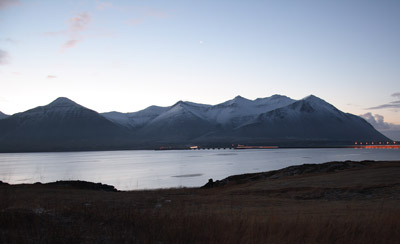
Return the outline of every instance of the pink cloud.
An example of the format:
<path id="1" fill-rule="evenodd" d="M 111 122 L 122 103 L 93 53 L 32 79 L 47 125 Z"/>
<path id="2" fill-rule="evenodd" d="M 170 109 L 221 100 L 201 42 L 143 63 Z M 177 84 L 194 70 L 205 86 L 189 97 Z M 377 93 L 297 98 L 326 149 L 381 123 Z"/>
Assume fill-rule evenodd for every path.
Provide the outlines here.
<path id="1" fill-rule="evenodd" d="M 69 31 L 71 34 L 75 34 L 82 31 L 86 30 L 91 20 L 91 18 L 89 14 L 87 13 L 81 13 L 77 15 L 69 20 Z"/>
<path id="2" fill-rule="evenodd" d="M 54 75 L 53 75 L 48 75 L 47 78 L 50 79 L 54 79 L 58 77 Z"/>
<path id="3" fill-rule="evenodd" d="M 45 35 L 52 36 L 56 36 L 65 35 L 69 36 L 69 40 L 68 40 L 61 46 L 61 50 L 62 52 L 66 50 L 71 48 L 76 47 L 76 45 L 84 39 L 82 35 L 82 32 L 86 31 L 91 21 L 91 16 L 87 13 L 84 12 L 79 14 L 68 20 L 68 28 L 67 30 L 52 32 L 46 32 Z"/>
<path id="4" fill-rule="evenodd" d="M 0 0 L 0 9 L 4 9 L 12 6 L 19 5 L 20 3 L 20 1 L 18 0 Z"/>
<path id="5" fill-rule="evenodd" d="M 69 48 L 72 48 L 76 46 L 79 41 L 80 43 L 80 40 L 68 40 L 67 42 L 63 44 L 62 49 L 63 51 Z"/>

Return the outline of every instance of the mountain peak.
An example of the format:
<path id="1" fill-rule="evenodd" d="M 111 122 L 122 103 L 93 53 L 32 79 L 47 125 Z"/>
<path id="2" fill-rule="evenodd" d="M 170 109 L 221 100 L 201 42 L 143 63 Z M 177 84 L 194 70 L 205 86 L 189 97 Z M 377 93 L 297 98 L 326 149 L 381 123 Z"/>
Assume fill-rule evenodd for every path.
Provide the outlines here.
<path id="1" fill-rule="evenodd" d="M 277 94 L 272 95 L 270 98 L 273 99 L 288 98 L 288 97 L 283 95 Z"/>
<path id="2" fill-rule="evenodd" d="M 64 106 L 62 107 L 69 106 L 79 106 L 78 104 L 71 100 L 65 97 L 59 97 L 49 104 L 51 106 Z"/>
<path id="3" fill-rule="evenodd" d="M 312 101 L 322 101 L 326 102 L 325 101 L 318 97 L 312 94 L 308 96 L 307 96 L 301 100 Z"/>
<path id="4" fill-rule="evenodd" d="M 0 111 L 0 119 L 2 119 L 10 116 L 6 114 L 5 114 Z"/>
<path id="5" fill-rule="evenodd" d="M 243 97 L 239 95 L 237 96 L 232 100 L 236 101 L 240 101 L 243 100 L 241 101 L 245 100 L 246 101 L 250 99 L 248 99 Z"/>
<path id="6" fill-rule="evenodd" d="M 330 105 L 329 103 L 322 99 L 316 96 L 311 94 L 311 95 L 308 96 L 302 99 L 301 100 L 309 102 L 316 104 L 320 104 L 320 105 L 324 104 L 328 104 Z"/>
<path id="7" fill-rule="evenodd" d="M 177 106 L 181 106 L 186 105 L 186 102 L 181 100 L 180 100 L 173 105 L 171 106 L 173 107 Z"/>
<path id="8" fill-rule="evenodd" d="M 331 110 L 329 111 L 335 110 L 335 111 L 337 110 L 333 105 L 318 97 L 314 95 L 310 95 L 306 97 L 300 100 L 300 101 L 304 101 L 311 105 L 312 107 L 317 108 L 317 107 L 322 108 L 326 110 Z"/>

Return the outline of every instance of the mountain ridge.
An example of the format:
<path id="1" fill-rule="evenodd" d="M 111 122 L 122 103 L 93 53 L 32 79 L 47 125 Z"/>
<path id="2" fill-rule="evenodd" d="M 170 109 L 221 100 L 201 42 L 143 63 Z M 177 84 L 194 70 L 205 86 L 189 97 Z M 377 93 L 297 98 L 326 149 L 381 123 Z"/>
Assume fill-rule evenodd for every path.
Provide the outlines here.
<path id="1" fill-rule="evenodd" d="M 168 107 L 151 106 L 145 109 L 131 113 L 109 112 L 100 114 L 64 97 L 57 98 L 47 105 L 38 107 L 0 119 L 0 151 L 53 151 L 86 150 L 139 149 L 153 149 L 166 146 L 171 147 L 185 147 L 189 145 L 212 146 L 229 146 L 233 144 L 295 146 L 326 146 L 351 144 L 355 141 L 388 141 L 389 139 L 374 129 L 370 124 L 360 117 L 341 111 L 321 98 L 311 95 L 299 100 L 280 95 L 273 96 L 252 100 L 239 96 L 225 102 L 214 105 L 201 104 L 185 101 L 179 101 Z"/>

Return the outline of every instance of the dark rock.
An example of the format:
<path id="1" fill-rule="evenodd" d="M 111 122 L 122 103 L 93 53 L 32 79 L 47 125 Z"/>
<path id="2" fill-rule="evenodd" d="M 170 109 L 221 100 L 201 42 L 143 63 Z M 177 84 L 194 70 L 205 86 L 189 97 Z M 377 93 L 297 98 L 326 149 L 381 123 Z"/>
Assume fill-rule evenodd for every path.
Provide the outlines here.
<path id="1" fill-rule="evenodd" d="M 79 180 L 75 181 L 58 181 L 44 184 L 47 185 L 52 186 L 56 186 L 69 187 L 77 189 L 94 190 L 105 191 L 116 192 L 118 191 L 114 186 L 100 183 L 96 183 L 84 181 L 80 181 Z"/>
<path id="2" fill-rule="evenodd" d="M 214 186 L 214 182 L 212 178 L 210 179 L 209 179 L 207 184 L 201 187 L 202 188 L 212 188 Z"/>
<path id="3" fill-rule="evenodd" d="M 0 181 L 0 185 L 10 185 L 8 183 Z"/>

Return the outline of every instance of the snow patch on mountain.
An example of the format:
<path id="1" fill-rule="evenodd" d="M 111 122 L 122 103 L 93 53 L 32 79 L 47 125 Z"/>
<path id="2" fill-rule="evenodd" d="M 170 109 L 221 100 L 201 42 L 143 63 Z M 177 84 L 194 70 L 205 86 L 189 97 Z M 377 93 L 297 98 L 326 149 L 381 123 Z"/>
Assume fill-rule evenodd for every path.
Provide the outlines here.
<path id="1" fill-rule="evenodd" d="M 111 121 L 118 124 L 128 128 L 133 128 L 140 127 L 144 125 L 152 120 L 161 114 L 169 109 L 170 107 L 151 106 L 147 108 L 136 112 L 126 113 L 122 113 L 114 111 L 112 112 L 102 113 L 101 115 Z"/>
<path id="2" fill-rule="evenodd" d="M 260 114 L 268 112 L 278 108 L 284 107 L 296 101 L 285 96 L 275 95 L 270 97 L 264 98 L 259 98 L 255 100 L 251 100 L 238 96 L 233 99 L 217 105 L 212 107 L 207 113 L 207 117 L 214 121 L 221 124 L 225 124 L 230 123 L 233 121 L 238 121 L 245 122 L 253 118 L 254 118 Z"/>

